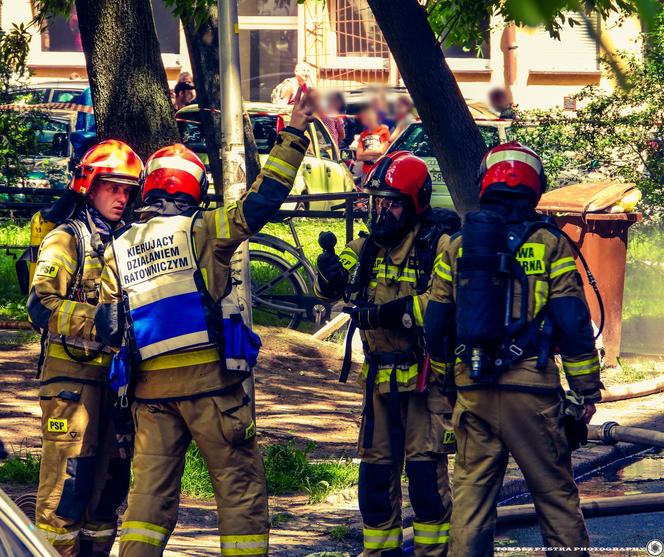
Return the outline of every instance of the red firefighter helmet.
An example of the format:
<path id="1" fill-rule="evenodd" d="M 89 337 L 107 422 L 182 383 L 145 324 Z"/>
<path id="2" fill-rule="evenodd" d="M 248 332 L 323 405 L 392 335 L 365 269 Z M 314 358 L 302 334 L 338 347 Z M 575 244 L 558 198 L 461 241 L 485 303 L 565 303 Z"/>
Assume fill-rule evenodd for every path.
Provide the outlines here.
<path id="1" fill-rule="evenodd" d="M 97 179 L 108 179 L 115 182 L 138 186 L 140 176 L 143 170 L 143 164 L 140 158 L 129 145 L 119 140 L 105 140 L 90 148 L 81 159 L 75 170 L 70 189 L 81 195 L 87 196 Z"/>
<path id="2" fill-rule="evenodd" d="M 178 143 L 160 149 L 150 156 L 146 162 L 145 168 L 142 179 L 142 199 L 145 200 L 150 191 L 160 190 L 168 194 L 184 193 L 194 198 L 198 204 L 207 192 L 208 184 L 205 165 L 197 155 L 182 144 Z"/>
<path id="3" fill-rule="evenodd" d="M 492 148 L 484 156 L 478 172 L 478 178 L 480 190 L 479 194 L 480 200 L 488 190 L 518 193 L 534 196 L 536 202 L 538 202 L 542 194 L 546 191 L 547 183 L 541 159 L 533 150 L 516 141 L 512 141 Z"/>
<path id="4" fill-rule="evenodd" d="M 432 191 L 432 182 L 427 165 L 423 160 L 407 151 L 395 151 L 385 155 L 378 160 L 365 179 L 363 191 L 373 196 L 386 197 L 404 197 L 411 200 L 415 213 L 419 215 L 429 208 Z"/>

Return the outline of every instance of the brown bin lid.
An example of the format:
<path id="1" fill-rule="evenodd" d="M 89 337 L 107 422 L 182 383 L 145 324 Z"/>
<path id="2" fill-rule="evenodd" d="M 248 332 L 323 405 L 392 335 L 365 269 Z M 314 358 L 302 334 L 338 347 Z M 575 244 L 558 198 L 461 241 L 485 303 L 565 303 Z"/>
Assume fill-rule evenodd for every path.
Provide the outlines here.
<path id="1" fill-rule="evenodd" d="M 611 182 L 602 182 L 600 183 L 585 183 L 575 184 L 555 189 L 544 194 L 539 203 L 537 209 L 544 212 L 571 212 L 576 213 L 599 212 L 607 210 L 621 200 L 628 192 L 636 187 L 634 183 Z"/>

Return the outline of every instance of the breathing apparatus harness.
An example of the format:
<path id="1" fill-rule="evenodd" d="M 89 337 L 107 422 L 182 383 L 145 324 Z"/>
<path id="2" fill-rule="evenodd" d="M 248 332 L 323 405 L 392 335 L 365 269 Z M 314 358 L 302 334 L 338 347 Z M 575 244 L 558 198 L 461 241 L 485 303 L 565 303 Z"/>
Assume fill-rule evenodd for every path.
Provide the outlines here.
<path id="1" fill-rule="evenodd" d="M 604 306 L 596 281 L 581 251 L 568 235 L 557 226 L 552 217 L 541 216 L 540 220 L 530 220 L 516 225 L 507 223 L 501 215 L 492 211 L 480 210 L 468 214 L 462 234 L 464 250 L 458 260 L 456 304 L 457 339 L 456 356 L 471 366 L 470 378 L 479 384 L 491 384 L 513 364 L 527 357 L 537 356 L 537 369 L 545 369 L 549 357 L 553 325 L 547 317 L 546 304 L 529 323 L 527 319 L 529 289 L 527 276 L 516 256 L 519 250 L 533 233 L 542 228 L 565 237 L 583 265 L 588 280 L 597 298 L 600 314 L 600 321 L 595 339 L 601 334 L 604 324 Z M 518 317 L 513 319 L 515 282 L 520 286 L 520 304 Z M 532 345 L 539 333 L 539 341 L 536 349 Z"/>
<path id="2" fill-rule="evenodd" d="M 83 235 L 84 233 L 81 227 L 86 225 L 70 219 L 68 222 L 75 233 L 77 241 L 77 255 L 78 257 L 76 275 L 66 297 L 70 300 L 81 302 L 83 301 L 82 285 L 85 260 L 87 254 Z M 87 223 L 90 233 L 90 255 L 99 259 L 103 263 L 104 246 L 100 235 L 87 207 L 84 210 L 87 219 Z M 105 347 L 103 344 L 98 348 L 85 355 L 77 355 L 72 352 L 66 341 L 66 337 L 62 334 L 61 339 L 63 349 L 69 358 L 80 363 L 86 363 L 95 359 L 104 351 Z"/>

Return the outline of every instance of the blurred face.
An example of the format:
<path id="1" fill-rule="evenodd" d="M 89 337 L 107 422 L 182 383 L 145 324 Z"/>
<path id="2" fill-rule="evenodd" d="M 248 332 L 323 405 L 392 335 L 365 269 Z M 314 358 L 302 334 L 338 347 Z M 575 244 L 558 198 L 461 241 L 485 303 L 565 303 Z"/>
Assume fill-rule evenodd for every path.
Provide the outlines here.
<path id="1" fill-rule="evenodd" d="M 362 111 L 359 117 L 362 125 L 368 129 L 375 129 L 378 125 L 378 120 L 377 115 L 374 109 L 369 108 Z"/>
<path id="2" fill-rule="evenodd" d="M 501 91 L 493 91 L 490 95 L 490 104 L 494 110 L 501 111 L 509 107 L 508 99 L 505 93 Z"/>
<path id="3" fill-rule="evenodd" d="M 398 99 L 395 106 L 396 116 L 402 118 L 410 113 L 412 108 L 409 102 L 405 99 Z"/>
<path id="4" fill-rule="evenodd" d="M 124 211 L 128 203 L 131 191 L 135 186 L 115 182 L 105 179 L 101 179 L 96 181 L 94 186 L 88 197 L 88 202 L 105 218 L 111 222 L 118 222 L 121 218 Z"/>
<path id="5" fill-rule="evenodd" d="M 342 106 L 341 100 L 338 95 L 332 94 L 327 97 L 327 107 L 329 111 L 337 113 L 341 112 Z"/>

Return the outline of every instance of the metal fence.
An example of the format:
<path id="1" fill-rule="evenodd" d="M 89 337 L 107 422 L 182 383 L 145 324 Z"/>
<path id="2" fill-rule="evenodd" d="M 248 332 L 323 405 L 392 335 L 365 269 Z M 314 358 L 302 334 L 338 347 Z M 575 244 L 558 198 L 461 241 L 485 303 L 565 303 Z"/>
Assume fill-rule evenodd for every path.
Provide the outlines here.
<path id="1" fill-rule="evenodd" d="M 289 196 L 285 199 L 285 204 L 311 203 L 329 201 L 339 201 L 340 203 L 327 210 L 298 209 L 292 210 L 280 210 L 272 221 L 276 222 L 289 218 L 323 218 L 344 219 L 346 226 L 346 238 L 347 242 L 354 238 L 354 220 L 366 220 L 367 212 L 356 207 L 356 202 L 368 196 L 359 192 L 344 192 L 342 193 L 298 195 Z M 0 201 L 0 218 L 6 219 L 29 218 L 37 211 L 50 205 L 64 192 L 61 190 L 0 186 L 0 195 L 7 196 L 8 200 Z M 217 204 L 222 202 L 222 195 L 209 195 L 211 204 Z M 0 249 L 24 248 L 28 246 L 18 246 L 0 245 Z M 27 197 L 31 197 L 29 201 L 18 199 Z"/>

